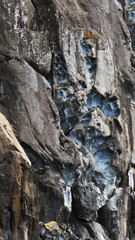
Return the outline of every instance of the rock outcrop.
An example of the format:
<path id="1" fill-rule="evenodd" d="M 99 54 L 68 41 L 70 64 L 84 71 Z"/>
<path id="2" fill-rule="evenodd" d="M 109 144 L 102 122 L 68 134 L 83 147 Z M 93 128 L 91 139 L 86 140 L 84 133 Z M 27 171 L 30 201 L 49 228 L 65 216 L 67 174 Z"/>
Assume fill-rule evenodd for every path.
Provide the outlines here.
<path id="1" fill-rule="evenodd" d="M 135 194 L 134 190 L 135 172 L 135 91 L 134 87 L 135 71 L 135 1 L 131 0 L 85 0 L 21 0 L 17 1 L 1 0 L 0 9 L 0 133 L 0 191 L 1 195 L 0 208 L 0 240 L 43 240 L 47 239 L 72 240 L 78 239 L 83 240 L 89 239 L 98 240 L 133 240 L 135 236 L 135 222 L 134 217 L 135 207 Z"/>

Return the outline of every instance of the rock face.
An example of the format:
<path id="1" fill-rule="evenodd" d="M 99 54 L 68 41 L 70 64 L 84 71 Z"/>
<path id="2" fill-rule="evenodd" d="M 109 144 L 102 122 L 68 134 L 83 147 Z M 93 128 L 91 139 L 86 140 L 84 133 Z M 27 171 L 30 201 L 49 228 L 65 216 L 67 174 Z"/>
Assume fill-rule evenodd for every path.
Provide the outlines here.
<path id="1" fill-rule="evenodd" d="M 0 191 L 1 195 L 0 208 L 0 240 L 43 240 L 47 239 L 70 240 L 78 239 L 83 240 L 89 239 L 96 240 L 135 240 L 135 221 L 134 216 L 135 210 L 134 193 L 135 169 L 135 91 L 134 87 L 135 71 L 135 1 L 131 0 L 48 0 L 1 0 L 0 9 L 0 119 Z"/>

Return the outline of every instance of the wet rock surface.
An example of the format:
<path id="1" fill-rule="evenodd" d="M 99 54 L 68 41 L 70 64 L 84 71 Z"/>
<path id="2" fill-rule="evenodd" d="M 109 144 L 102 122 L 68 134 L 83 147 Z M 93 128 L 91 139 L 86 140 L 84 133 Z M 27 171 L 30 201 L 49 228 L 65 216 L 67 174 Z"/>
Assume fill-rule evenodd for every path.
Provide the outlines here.
<path id="1" fill-rule="evenodd" d="M 84 240 L 88 239 L 99 240 L 133 240 L 135 236 L 134 205 L 135 155 L 134 138 L 135 100 L 134 81 L 135 77 L 134 66 L 134 49 L 135 1 L 127 0 L 98 1 L 68 0 L 28 0 L 16 1 L 2 0 L 0 7 L 0 123 L 0 191 L 1 195 L 0 208 L 0 239 L 9 240 L 45 240 L 49 239 L 66 240 L 75 239 Z"/>

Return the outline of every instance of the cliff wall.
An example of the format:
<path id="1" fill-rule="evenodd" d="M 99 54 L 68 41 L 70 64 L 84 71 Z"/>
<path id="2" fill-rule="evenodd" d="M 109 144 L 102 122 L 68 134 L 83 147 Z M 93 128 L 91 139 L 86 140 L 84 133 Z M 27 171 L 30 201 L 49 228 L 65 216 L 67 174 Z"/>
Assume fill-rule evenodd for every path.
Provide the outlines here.
<path id="1" fill-rule="evenodd" d="M 135 240 L 135 194 L 134 190 L 135 170 L 135 91 L 134 87 L 135 73 L 135 1 L 131 0 L 39 0 L 1 0 L 0 9 L 0 119 L 0 192 L 1 196 L 0 205 L 0 240 L 43 240 L 47 239 L 72 240 L 76 239 L 85 240 Z"/>

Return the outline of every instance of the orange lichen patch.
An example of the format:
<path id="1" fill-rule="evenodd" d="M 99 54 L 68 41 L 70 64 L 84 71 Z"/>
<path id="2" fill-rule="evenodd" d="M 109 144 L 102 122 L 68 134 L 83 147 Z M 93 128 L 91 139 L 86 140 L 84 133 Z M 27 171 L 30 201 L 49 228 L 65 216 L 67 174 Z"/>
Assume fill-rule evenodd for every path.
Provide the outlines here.
<path id="1" fill-rule="evenodd" d="M 92 32 L 86 29 L 84 31 L 84 38 L 87 38 L 92 39 L 90 40 L 96 43 L 98 42 L 99 38 L 99 37 L 96 33 L 92 33 Z"/>
<path id="2" fill-rule="evenodd" d="M 85 29 L 84 32 L 84 37 L 87 38 L 91 38 L 91 32 Z"/>

